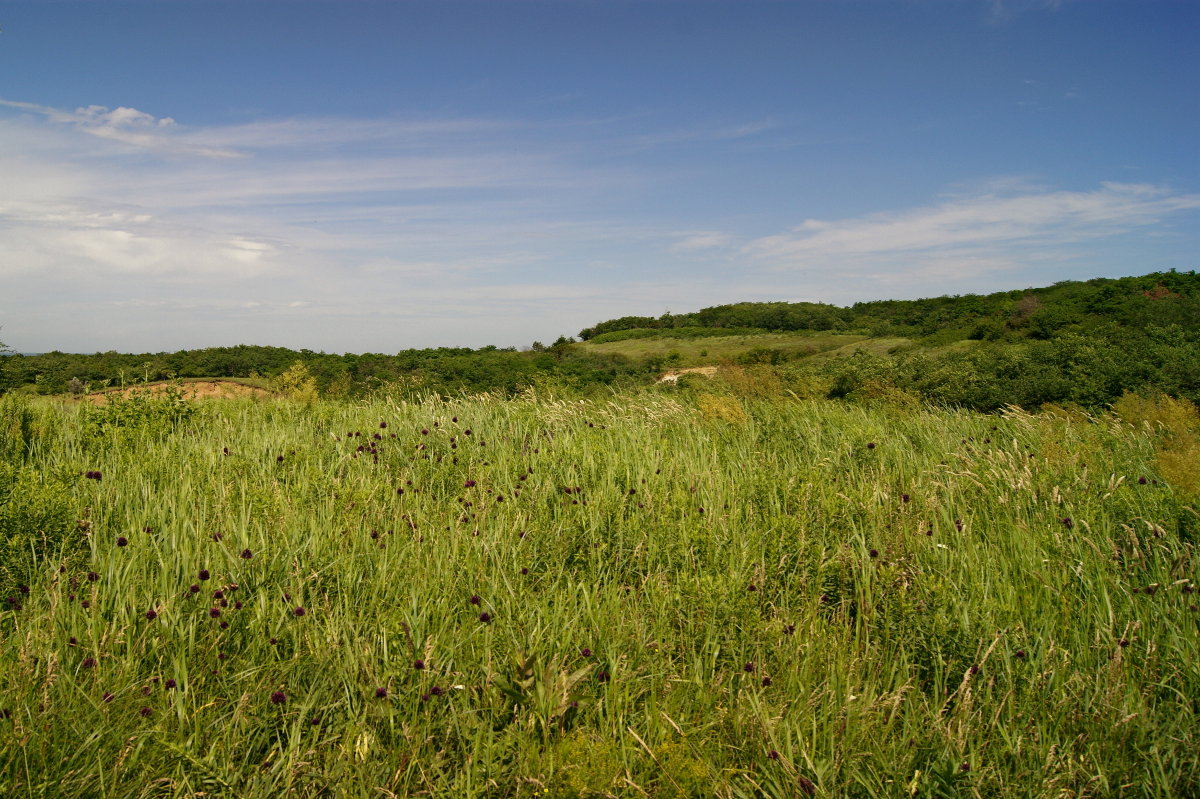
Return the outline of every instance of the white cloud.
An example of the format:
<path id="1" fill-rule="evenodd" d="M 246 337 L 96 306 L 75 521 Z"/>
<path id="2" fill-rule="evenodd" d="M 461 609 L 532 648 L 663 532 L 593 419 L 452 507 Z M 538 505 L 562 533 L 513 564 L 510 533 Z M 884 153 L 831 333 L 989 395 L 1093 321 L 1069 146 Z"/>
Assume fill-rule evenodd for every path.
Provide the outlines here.
<path id="1" fill-rule="evenodd" d="M 1045 248 L 1109 237 L 1141 227 L 1157 225 L 1164 217 L 1178 212 L 1200 208 L 1200 195 L 1177 194 L 1156 185 L 1108 183 L 1091 192 L 1064 191 L 1004 196 L 990 195 L 958 199 L 941 205 L 834 221 L 809 219 L 785 233 L 758 238 L 745 245 L 744 252 L 784 270 L 826 265 L 831 259 L 905 255 L 913 259 L 932 257 L 953 249 L 984 255 L 999 248 L 1038 246 Z"/>
<path id="2" fill-rule="evenodd" d="M 238 158 L 244 154 L 233 150 L 196 144 L 177 134 L 175 121 L 171 117 L 158 118 L 133 108 L 121 107 L 111 110 L 103 106 L 93 105 L 70 112 L 32 103 L 0 99 L 0 105 L 40 114 L 51 122 L 73 126 L 77 130 L 96 137 L 114 141 L 136 148 L 172 154 L 203 156 L 213 158 Z"/>

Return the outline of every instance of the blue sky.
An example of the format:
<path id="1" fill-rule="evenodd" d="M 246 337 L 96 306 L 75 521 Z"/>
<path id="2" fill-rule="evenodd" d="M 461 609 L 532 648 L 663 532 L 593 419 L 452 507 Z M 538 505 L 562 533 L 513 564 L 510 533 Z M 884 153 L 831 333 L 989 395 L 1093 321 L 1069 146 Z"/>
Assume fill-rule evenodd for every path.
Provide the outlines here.
<path id="1" fill-rule="evenodd" d="M 18 351 L 155 351 L 250 343 L 329 351 L 384 352 L 422 346 L 528 346 L 618 315 L 681 312 L 741 300 L 853 301 L 995 291 L 1075 279 L 1196 268 L 1200 237 L 1200 3 L 1183 0 L 936 0 L 841 2 L 663 0 L 231 2 L 0 2 L 0 339 Z"/>

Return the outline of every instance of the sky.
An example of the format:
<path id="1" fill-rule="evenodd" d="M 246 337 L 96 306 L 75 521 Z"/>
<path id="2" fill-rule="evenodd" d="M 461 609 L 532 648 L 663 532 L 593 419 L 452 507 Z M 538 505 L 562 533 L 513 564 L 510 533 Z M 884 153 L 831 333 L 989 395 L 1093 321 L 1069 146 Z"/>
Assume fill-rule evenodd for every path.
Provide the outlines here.
<path id="1" fill-rule="evenodd" d="M 852 302 L 987 292 L 1199 266 L 1200 235 L 1200 3 L 1192 0 L 457 0 L 372 2 L 0 0 L 0 340 L 18 352 L 156 352 L 250 343 L 333 352 L 388 352 L 429 346 L 530 346 L 617 316 L 680 313 L 738 301 Z"/>

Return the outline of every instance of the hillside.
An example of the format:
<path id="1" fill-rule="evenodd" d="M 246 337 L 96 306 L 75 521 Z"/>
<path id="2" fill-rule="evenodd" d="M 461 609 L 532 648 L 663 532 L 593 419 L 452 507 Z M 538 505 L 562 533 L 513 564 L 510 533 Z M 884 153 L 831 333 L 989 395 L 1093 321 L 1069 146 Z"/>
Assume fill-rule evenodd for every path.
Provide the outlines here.
<path id="1" fill-rule="evenodd" d="M 154 354 L 99 353 L 87 356 L 57 352 L 0 358 L 0 392 L 53 395 L 188 378 L 238 378 L 277 382 L 288 369 L 323 397 L 363 397 L 382 390 L 411 394 L 493 391 L 511 396 L 535 386 L 585 394 L 653 383 L 663 372 L 677 368 L 720 365 L 769 370 L 784 389 L 809 396 L 859 397 L 898 392 L 923 401 L 990 411 L 1009 405 L 1035 408 L 1047 403 L 1070 403 L 1101 409 L 1128 391 L 1159 391 L 1200 402 L 1200 275 L 1173 271 L 1116 279 L 1098 279 L 980 295 L 864 302 L 845 307 L 813 303 L 736 303 L 658 317 L 620 317 L 580 330 L 581 343 L 563 336 L 549 346 L 536 342 L 526 351 L 493 347 L 413 349 L 393 353 L 337 354 L 248 345 Z"/>

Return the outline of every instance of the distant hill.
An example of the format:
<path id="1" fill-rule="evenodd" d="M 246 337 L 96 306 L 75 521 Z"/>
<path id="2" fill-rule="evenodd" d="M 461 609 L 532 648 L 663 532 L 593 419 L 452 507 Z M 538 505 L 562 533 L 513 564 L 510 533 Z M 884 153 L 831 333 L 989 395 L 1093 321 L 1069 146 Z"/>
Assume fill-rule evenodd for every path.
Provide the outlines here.
<path id="1" fill-rule="evenodd" d="M 613 334 L 631 330 L 658 331 L 686 330 L 690 336 L 713 335 L 720 329 L 772 331 L 859 332 L 875 336 L 940 337 L 945 340 L 1047 339 L 1065 330 L 1080 332 L 1112 326 L 1133 328 L 1176 324 L 1188 329 L 1200 328 L 1200 276 L 1195 272 L 1169 271 L 1134 277 L 1060 282 L 1048 287 L 1019 289 L 983 295 L 958 295 L 912 300 L 887 300 L 856 303 L 848 307 L 806 302 L 744 302 L 701 309 L 696 312 L 649 317 L 628 316 L 600 322 L 579 332 L 581 340 L 613 340 Z"/>
<path id="2" fill-rule="evenodd" d="M 312 377 L 314 389 L 324 396 L 363 397 L 382 391 L 420 397 L 430 394 L 489 391 L 511 396 L 531 388 L 584 393 L 650 385 L 671 369 L 722 366 L 731 378 L 741 369 L 770 389 L 795 395 L 858 399 L 885 397 L 992 411 L 1010 405 L 1034 408 L 1050 402 L 1102 409 L 1126 392 L 1162 392 L 1200 403 L 1200 275 L 1173 271 L 1133 277 L 1067 282 L 990 294 L 855 303 L 848 307 L 806 302 L 743 302 L 658 317 L 629 316 L 600 322 L 579 332 L 583 342 L 561 337 L 548 347 L 535 341 L 529 351 L 495 347 L 411 349 L 393 353 L 337 354 L 248 345 L 140 355 L 114 353 L 14 355 L 0 360 L 0 391 L 53 395 L 188 378 L 250 378 L 272 386 L 285 372 L 302 381 Z"/>

